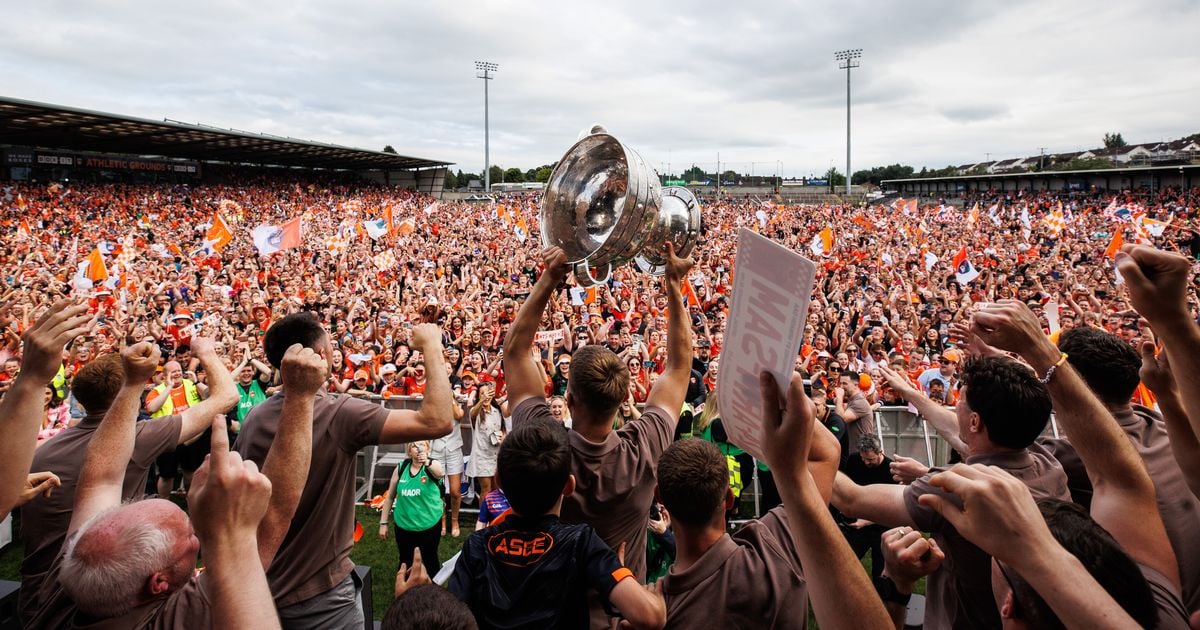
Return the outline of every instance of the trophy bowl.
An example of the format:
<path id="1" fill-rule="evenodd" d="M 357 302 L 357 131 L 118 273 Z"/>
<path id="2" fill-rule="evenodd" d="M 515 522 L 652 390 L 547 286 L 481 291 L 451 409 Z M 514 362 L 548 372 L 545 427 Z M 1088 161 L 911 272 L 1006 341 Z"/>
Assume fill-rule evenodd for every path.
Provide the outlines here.
<path id="1" fill-rule="evenodd" d="M 685 188 L 661 188 L 657 176 L 636 151 L 624 145 L 599 125 L 593 125 L 566 153 L 553 170 L 542 197 L 539 220 L 543 245 L 561 247 L 572 265 L 578 282 L 584 287 L 607 282 L 614 268 L 634 260 L 643 272 L 660 275 L 665 271 L 663 247 L 667 241 L 673 242 L 678 256 L 687 256 L 695 245 L 700 229 L 700 207 L 694 195 Z"/>

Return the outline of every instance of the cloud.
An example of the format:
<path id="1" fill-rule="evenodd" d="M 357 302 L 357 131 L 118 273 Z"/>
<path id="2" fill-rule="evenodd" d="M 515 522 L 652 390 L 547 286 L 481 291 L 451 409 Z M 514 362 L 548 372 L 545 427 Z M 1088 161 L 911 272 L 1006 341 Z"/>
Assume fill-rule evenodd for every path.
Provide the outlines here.
<path id="1" fill-rule="evenodd" d="M 187 5 L 131 0 L 79 6 L 59 0 L 7 6 L 0 28 L 0 53 L 5 95 L 159 119 L 163 117 L 376 149 L 388 144 L 405 154 L 455 161 L 464 171 L 478 171 L 483 161 L 483 82 L 476 78 L 472 63 L 480 58 L 501 64 L 489 88 L 492 161 L 525 169 L 557 160 L 584 126 L 602 122 L 657 167 L 716 164 L 744 172 L 773 172 L 780 161 L 786 175 L 821 173 L 832 163 L 844 169 L 846 76 L 832 57 L 839 48 L 864 48 L 862 64 L 852 75 L 854 168 L 898 162 L 934 167 L 1000 157 L 1093 147 L 1105 131 L 1120 131 L 1132 142 L 1194 134 L 1200 85 L 1190 80 L 1200 56 L 1192 42 L 1200 27 L 1200 4 L 1186 0 L 1152 0 L 1134 5 L 1099 5 L 1079 0 L 1003 3 L 974 0 L 959 2 L 728 3 L 709 0 L 684 2 L 537 3 L 530 0 L 468 0 L 458 3 L 399 3 L 377 0 L 341 5 L 305 0 L 218 1 Z"/>
<path id="2" fill-rule="evenodd" d="M 965 104 L 952 107 L 943 108 L 940 113 L 951 121 L 961 123 L 973 123 L 1006 117 L 1009 113 L 1008 107 L 1002 104 Z"/>

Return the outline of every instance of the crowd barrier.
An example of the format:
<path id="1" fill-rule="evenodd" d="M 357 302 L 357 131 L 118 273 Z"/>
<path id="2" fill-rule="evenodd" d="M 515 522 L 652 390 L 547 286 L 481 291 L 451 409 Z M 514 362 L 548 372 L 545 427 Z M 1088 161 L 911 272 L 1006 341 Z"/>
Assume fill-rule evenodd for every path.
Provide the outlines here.
<path id="1" fill-rule="evenodd" d="M 914 459 L 928 466 L 942 466 L 948 463 L 951 450 L 949 444 L 934 431 L 922 417 L 903 406 L 884 406 L 876 409 L 873 421 L 885 454 L 890 456 L 897 454 Z M 403 445 L 380 445 L 363 448 L 358 455 L 358 481 L 355 494 L 358 500 L 368 500 L 379 492 L 378 488 L 390 476 L 392 468 L 403 458 Z M 422 398 L 418 397 L 395 396 L 385 399 L 379 396 L 361 396 L 388 409 L 400 409 L 419 410 Z M 472 443 L 472 427 L 464 404 L 464 415 L 460 423 L 463 439 L 463 456 L 469 456 Z M 1052 421 L 1044 434 L 1057 436 L 1057 429 Z M 757 484 L 751 484 L 751 492 L 757 500 Z"/>

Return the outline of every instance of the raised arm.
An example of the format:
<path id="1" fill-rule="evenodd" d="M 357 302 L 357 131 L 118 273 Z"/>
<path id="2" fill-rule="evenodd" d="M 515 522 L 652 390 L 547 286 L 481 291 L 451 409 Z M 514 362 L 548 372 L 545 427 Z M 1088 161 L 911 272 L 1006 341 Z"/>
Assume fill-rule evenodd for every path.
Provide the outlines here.
<path id="1" fill-rule="evenodd" d="M 1022 303 L 1012 299 L 984 306 L 974 314 L 972 326 L 976 335 L 991 346 L 1016 352 L 1039 374 L 1050 392 L 1057 421 L 1067 434 L 1085 466 L 1094 489 L 1091 513 L 1094 520 L 1108 531 L 1136 562 L 1152 567 L 1179 585 L 1178 566 L 1158 510 L 1155 489 L 1143 462 L 1112 416 L 1054 344 L 1043 334 L 1036 316 Z"/>
<path id="2" fill-rule="evenodd" d="M 1143 364 L 1140 373 L 1142 380 L 1155 396 L 1167 430 L 1170 446 L 1175 459 L 1182 471 L 1193 495 L 1200 497 L 1200 440 L 1192 430 L 1170 366 L 1169 358 L 1166 352 L 1156 353 L 1154 342 L 1144 342 L 1142 348 Z"/>
<path id="3" fill-rule="evenodd" d="M 441 331 L 436 324 L 424 323 L 413 328 L 412 341 L 414 349 L 421 351 L 425 362 L 427 383 L 420 410 L 395 410 L 390 412 L 386 420 L 379 439 L 381 444 L 396 444 L 419 439 L 434 439 L 445 435 L 453 429 L 455 401 L 446 370 L 441 339 Z"/>
<path id="4" fill-rule="evenodd" d="M 206 372 L 209 383 L 209 397 L 181 413 L 181 426 L 179 444 L 184 444 L 193 440 L 211 425 L 213 416 L 230 410 L 239 402 L 239 395 L 233 377 L 216 351 L 215 342 L 210 338 L 194 338 L 192 342 L 192 351 Z M 166 400 L 170 392 L 163 392 L 152 403 Z"/>
<path id="5" fill-rule="evenodd" d="M 1055 540 L 1025 484 L 1001 469 L 980 465 L 957 464 L 949 470 L 932 476 L 931 484 L 958 496 L 969 509 L 960 508 L 946 498 L 934 493 L 923 494 L 917 501 L 935 510 L 950 522 L 960 534 L 1005 565 L 1011 566 L 1046 602 L 1067 627 L 1072 629 L 1127 628 L 1138 627 L 1133 620 L 1097 582 L 1078 559 Z"/>
<path id="6" fill-rule="evenodd" d="M 272 630 L 280 627 L 273 600 L 266 580 L 261 541 L 256 536 L 271 503 L 272 483 L 252 461 L 242 461 L 238 453 L 229 451 L 223 417 L 218 414 L 213 417 L 213 434 L 211 455 L 195 474 L 188 498 L 189 512 L 203 551 L 206 569 L 199 579 L 204 581 L 211 605 L 213 630 L 228 628 L 261 628 Z M 278 437 L 272 451 L 278 446 Z"/>
<path id="7" fill-rule="evenodd" d="M 540 376 L 532 354 L 533 341 L 541 321 L 542 315 L 556 288 L 565 277 L 568 270 L 566 256 L 560 248 L 552 247 L 544 251 L 542 255 L 545 267 L 526 300 L 522 305 L 504 340 L 503 368 L 506 380 L 510 409 L 515 409 L 523 400 L 545 396 L 544 381 Z"/>
<path id="8" fill-rule="evenodd" d="M 135 428 L 140 400 L 146 381 L 152 377 L 159 361 L 160 353 L 158 347 L 146 341 L 124 349 L 121 355 L 124 372 L 124 383 L 91 439 L 77 485 L 73 512 L 68 531 L 68 536 L 96 515 L 121 504 L 125 472 L 133 454 L 136 434 Z"/>
<path id="9" fill-rule="evenodd" d="M 91 318 L 87 313 L 87 303 L 72 305 L 70 301 L 63 300 L 53 305 L 24 335 L 24 347 L 20 372 L 0 401 L 0 476 L 0 519 L 4 518 L 17 502 L 29 472 L 43 413 L 45 387 L 51 382 L 61 366 L 63 349 L 69 341 L 88 330 Z"/>
<path id="10" fill-rule="evenodd" d="M 312 457 L 313 407 L 315 394 L 324 386 L 328 368 L 325 359 L 309 348 L 294 343 L 286 352 L 280 365 L 286 394 L 283 402 L 279 426 L 261 471 L 270 479 L 272 489 L 269 507 L 257 529 L 257 547 L 263 569 L 269 567 L 289 528 L 302 492 L 307 480 Z M 214 431 L 214 440 L 225 431 Z"/>
<path id="11" fill-rule="evenodd" d="M 956 415 L 952 408 L 945 407 L 931 399 L 922 392 L 911 386 L 904 376 L 885 365 L 880 364 L 879 369 L 881 374 L 894 391 L 917 409 L 919 415 L 933 427 L 936 433 L 949 443 L 951 447 L 961 453 L 966 453 L 968 449 L 960 437 Z"/>
<path id="12" fill-rule="evenodd" d="M 682 295 L 682 282 L 687 281 L 687 276 L 694 263 L 692 258 L 677 258 L 672 242 L 666 243 L 666 274 L 663 280 L 663 289 L 666 295 L 668 307 L 667 356 L 665 367 L 650 392 L 646 404 L 666 410 L 677 415 L 685 399 L 691 373 L 692 333 L 688 310 Z"/>
<path id="13" fill-rule="evenodd" d="M 1181 255 L 1165 252 L 1146 246 L 1126 246 L 1117 255 L 1117 266 L 1128 287 L 1130 299 L 1138 313 L 1148 321 L 1155 334 L 1161 341 L 1172 367 L 1172 371 L 1193 435 L 1200 437 L 1200 330 L 1189 314 L 1186 294 L 1190 267 L 1190 261 Z M 1200 479 L 1188 479 L 1192 488 L 1200 484 Z"/>
<path id="14" fill-rule="evenodd" d="M 765 373 L 759 378 L 764 409 L 763 427 L 767 461 L 774 473 L 788 518 L 790 532 L 803 568 L 816 618 L 822 628 L 880 628 L 890 625 L 888 613 L 871 586 L 870 579 L 833 520 L 828 505 L 810 471 L 809 456 L 813 439 L 822 435 L 814 431 L 813 408 L 804 393 L 802 376 L 794 373 L 785 395 L 781 395 L 779 386 L 771 375 Z"/>

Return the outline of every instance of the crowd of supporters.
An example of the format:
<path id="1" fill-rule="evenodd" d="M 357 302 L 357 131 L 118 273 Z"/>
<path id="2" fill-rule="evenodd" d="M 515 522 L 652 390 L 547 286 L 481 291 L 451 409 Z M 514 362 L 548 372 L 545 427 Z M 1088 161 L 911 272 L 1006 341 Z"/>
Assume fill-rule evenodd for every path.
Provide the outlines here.
<path id="1" fill-rule="evenodd" d="M 362 181 L 257 176 L 217 185 L 17 184 L 0 185 L 2 428 L 0 509 L 22 503 L 22 619 L 31 627 L 260 627 L 268 610 L 287 628 L 361 627 L 357 579 L 351 571 L 355 453 L 371 444 L 406 444 L 405 458 L 385 488 L 379 535 L 396 539 L 401 567 L 388 627 L 462 623 L 490 627 L 606 627 L 618 613 L 634 626 L 805 625 L 811 608 L 822 627 L 877 627 L 900 622 L 916 581 L 927 575 L 925 624 L 929 628 L 1078 625 L 1187 627 L 1187 612 L 1200 609 L 1200 546 L 1192 541 L 1200 516 L 1200 454 L 1196 268 L 1200 239 L 1197 191 L 979 193 L 952 200 L 809 206 L 727 196 L 702 200 L 704 231 L 690 258 L 667 252 L 667 273 L 659 279 L 624 267 L 598 288 L 577 287 L 561 251 L 540 247 L 536 195 L 513 195 L 487 203 L 452 202 Z M 755 461 L 724 435 L 716 389 L 728 320 L 739 227 L 756 231 L 817 261 L 818 272 L 793 384 L 764 381 L 766 461 Z M 958 464 L 947 469 L 884 452 L 871 421 L 879 405 L 908 405 L 953 447 Z M 442 565 L 435 551 L 444 535 L 462 542 L 446 591 L 422 584 Z M 480 533 L 460 535 L 462 477 L 471 477 L 481 508 Z M 298 240 L 256 244 L 252 230 L 296 221 Z M 740 495 L 757 469 L 760 512 L 751 514 Z M 420 397 L 419 410 L 387 410 L 373 398 Z M 1042 438 L 1052 413 L 1061 436 Z M 857 562 L 870 549 L 871 574 Z M 206 571 L 193 575 L 200 549 Z"/>

